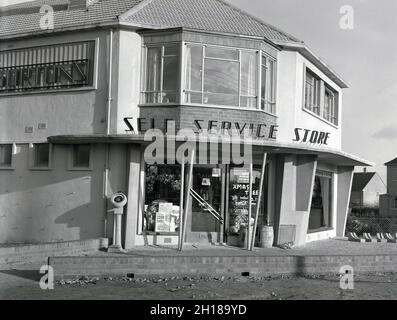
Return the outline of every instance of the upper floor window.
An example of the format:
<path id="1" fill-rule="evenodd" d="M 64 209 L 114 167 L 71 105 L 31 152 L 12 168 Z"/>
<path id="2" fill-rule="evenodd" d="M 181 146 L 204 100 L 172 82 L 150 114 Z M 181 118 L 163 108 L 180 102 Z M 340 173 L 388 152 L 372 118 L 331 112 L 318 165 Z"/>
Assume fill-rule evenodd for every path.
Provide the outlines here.
<path id="1" fill-rule="evenodd" d="M 337 124 L 337 112 L 338 114 L 337 105 L 337 93 L 327 86 L 325 86 L 325 95 L 324 108 L 324 112 L 323 116 L 324 118 L 332 123 Z"/>
<path id="2" fill-rule="evenodd" d="M 305 108 L 319 115 L 320 113 L 320 96 L 321 80 L 309 70 L 306 71 L 305 92 Z"/>
<path id="3" fill-rule="evenodd" d="M 79 42 L 44 46 L 11 50 L 0 51 L 0 93 L 7 93 L 69 88 L 75 88 L 89 86 L 93 86 L 93 74 L 95 41 L 87 41 L 85 42 Z"/>
<path id="4" fill-rule="evenodd" d="M 180 48 L 179 44 L 171 44 L 173 45 L 146 47 L 146 69 L 144 75 L 143 103 L 174 103 L 179 101 L 178 93 L 179 71 L 179 54 Z"/>
<path id="5" fill-rule="evenodd" d="M 304 108 L 316 114 L 329 122 L 333 124 L 338 125 L 338 92 L 332 88 L 310 70 L 306 68 L 305 75 L 305 85 L 304 104 Z"/>
<path id="6" fill-rule="evenodd" d="M 266 56 L 262 56 L 262 63 L 261 68 L 262 72 L 261 77 L 261 109 L 270 113 L 275 113 L 276 99 L 276 61 L 271 58 Z"/>
<path id="7" fill-rule="evenodd" d="M 144 73 L 142 103 L 148 104 L 155 103 L 178 103 L 181 93 L 183 103 L 261 109 L 275 114 L 276 86 L 276 61 L 266 57 L 261 58 L 258 50 L 254 50 L 192 43 L 186 43 L 183 51 L 184 53 L 183 59 L 179 59 L 179 46 L 174 44 L 151 46 L 146 47 L 146 65 Z M 261 79 L 262 86 L 258 87 Z M 178 85 L 182 81 L 182 88 Z"/>
<path id="8" fill-rule="evenodd" d="M 189 103 L 194 103 L 216 105 L 248 107 L 249 108 L 256 108 L 258 96 L 257 91 L 258 57 L 257 51 L 242 50 L 231 48 L 208 46 L 192 44 L 186 44 L 186 53 L 185 86 L 184 88 L 185 101 Z"/>

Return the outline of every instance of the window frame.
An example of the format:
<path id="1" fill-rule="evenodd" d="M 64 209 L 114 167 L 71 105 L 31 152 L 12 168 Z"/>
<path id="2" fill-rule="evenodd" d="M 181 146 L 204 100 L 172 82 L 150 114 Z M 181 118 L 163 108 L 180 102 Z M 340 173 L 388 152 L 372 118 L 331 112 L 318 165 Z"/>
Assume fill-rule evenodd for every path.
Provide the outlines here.
<path id="1" fill-rule="evenodd" d="M 14 156 L 16 149 L 16 147 L 15 143 L 0 143 L 0 147 L 7 146 L 11 146 L 11 160 L 10 165 L 8 165 L 0 164 L 0 170 L 13 170 L 15 169 L 14 165 Z M 1 147 L 0 150 L 2 149 Z"/>
<path id="2" fill-rule="evenodd" d="M 181 46 L 182 46 L 181 42 L 169 42 L 165 43 L 149 44 L 143 46 L 142 50 L 143 54 L 141 73 L 142 77 L 140 95 L 140 105 L 171 105 L 180 104 L 181 80 L 182 59 Z M 148 66 L 148 48 L 161 48 L 160 77 L 160 91 L 147 90 L 147 73 L 149 69 Z M 168 91 L 163 91 L 164 79 L 164 57 L 177 57 L 178 61 L 177 82 L 177 86 L 176 91 L 166 90 Z M 149 93 L 159 94 L 160 98 L 165 93 L 175 94 L 176 98 L 176 102 L 146 102 L 146 94 L 151 94 Z M 165 47 L 171 47 L 176 45 L 178 49 L 178 55 L 169 55 L 165 56 Z"/>
<path id="3" fill-rule="evenodd" d="M 145 44 L 142 48 L 143 57 L 141 71 L 141 85 L 139 106 L 170 106 L 179 105 L 221 108 L 256 111 L 264 112 L 277 117 L 277 73 L 278 63 L 277 58 L 270 55 L 263 50 L 251 48 L 247 48 L 214 44 L 202 43 L 191 41 L 174 41 L 172 42 L 165 42 Z M 179 80 L 176 95 L 177 102 L 166 103 L 152 102 L 146 102 L 145 96 L 148 92 L 146 89 L 148 63 L 147 49 L 151 47 L 163 47 L 180 44 L 179 59 Z M 239 62 L 238 89 L 238 105 L 228 105 L 204 103 L 205 69 L 205 59 Z M 187 60 L 186 47 L 189 45 L 201 47 L 202 52 L 201 57 L 201 91 L 186 89 L 186 78 Z M 254 52 L 256 55 L 255 90 L 257 95 L 253 96 L 242 94 L 242 85 L 241 81 L 242 77 L 242 51 Z M 261 93 L 262 57 L 272 61 L 274 67 L 272 80 L 273 86 L 272 90 L 274 101 L 267 101 L 274 106 L 269 110 L 261 109 Z M 227 59 L 222 59 L 218 57 L 206 57 L 205 52 L 207 47 L 221 48 L 238 51 L 239 60 Z M 201 102 L 187 102 L 186 95 L 188 92 L 201 94 Z M 245 107 L 241 105 L 242 98 L 254 98 L 256 100 L 252 107 Z M 161 79 L 161 86 L 163 81 Z"/>
<path id="4" fill-rule="evenodd" d="M 45 142 L 39 142 L 37 143 L 30 143 L 29 146 L 29 170 L 36 171 L 47 171 L 52 170 L 52 153 L 53 147 L 51 143 Z M 37 166 L 36 163 L 37 150 L 36 147 L 40 144 L 48 144 L 49 148 L 48 153 L 48 165 L 46 166 Z"/>
<path id="5" fill-rule="evenodd" d="M 263 111 L 270 114 L 276 115 L 277 113 L 277 67 L 277 59 L 274 58 L 262 52 L 260 59 L 260 77 L 259 81 L 260 83 L 259 95 L 258 99 L 260 100 L 258 104 L 258 108 Z M 273 71 L 271 81 L 273 85 L 270 90 L 269 90 L 267 81 L 269 77 L 265 77 L 266 84 L 265 85 L 265 93 L 266 97 L 264 99 L 262 96 L 262 89 L 263 85 L 262 81 L 263 71 L 263 58 L 265 58 L 266 63 L 265 68 L 269 73 L 270 67 L 270 61 L 273 65 Z M 268 94 L 270 91 L 270 95 L 274 97 L 274 99 L 268 99 Z M 270 111 L 265 109 L 267 105 L 270 105 Z M 262 108 L 262 101 L 264 101 L 264 108 Z"/>
<path id="6" fill-rule="evenodd" d="M 93 144 L 89 143 L 76 143 L 78 144 L 73 144 L 69 146 L 68 169 L 70 171 L 92 171 L 93 161 Z M 77 166 L 74 165 L 75 146 L 77 146 L 78 145 L 88 145 L 90 146 L 89 155 L 89 164 L 87 167 Z"/>
<path id="7" fill-rule="evenodd" d="M 140 196 L 139 200 L 141 205 L 139 206 L 138 219 L 138 235 L 165 235 L 170 236 L 177 235 L 178 231 L 173 232 L 163 231 L 157 231 L 145 230 L 145 216 L 148 204 L 146 204 L 147 200 L 146 192 L 147 184 L 147 167 L 154 166 L 168 168 L 166 167 L 176 168 L 180 175 L 182 174 L 180 165 L 174 164 L 160 164 L 156 163 L 150 165 L 145 162 L 144 158 L 144 154 L 142 151 L 141 162 L 141 167 L 140 180 L 141 178 L 140 186 L 143 191 Z"/>
<path id="8" fill-rule="evenodd" d="M 339 128 L 339 102 L 340 92 L 336 89 L 332 87 L 329 83 L 322 78 L 315 72 L 311 68 L 304 65 L 303 77 L 302 104 L 302 110 L 316 117 L 330 125 L 336 128 Z M 308 85 L 307 76 L 309 73 L 314 79 L 314 81 L 318 81 L 318 88 L 317 99 L 319 100 L 318 113 L 313 110 L 313 106 L 311 104 L 310 108 L 307 108 L 307 83 Z M 328 108 L 328 119 L 325 113 L 326 99 L 326 94 L 329 93 L 333 96 L 333 102 L 332 106 Z M 315 82 L 313 86 L 315 92 L 316 90 Z"/>

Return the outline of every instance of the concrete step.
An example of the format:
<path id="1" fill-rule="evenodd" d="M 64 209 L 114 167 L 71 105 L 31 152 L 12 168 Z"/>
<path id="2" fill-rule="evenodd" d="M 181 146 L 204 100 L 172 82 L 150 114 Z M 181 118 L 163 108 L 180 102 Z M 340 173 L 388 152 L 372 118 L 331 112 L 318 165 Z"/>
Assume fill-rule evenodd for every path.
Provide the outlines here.
<path id="1" fill-rule="evenodd" d="M 301 256 L 297 255 L 285 256 L 168 256 L 146 256 L 118 254 L 119 255 L 103 255 L 79 257 L 75 256 L 63 257 L 49 257 L 49 264 L 54 268 L 55 278 L 60 279 L 77 276 L 125 276 L 131 273 L 135 276 L 166 275 L 212 275 L 216 274 L 233 275 L 239 275 L 243 273 L 251 275 L 303 274 L 339 274 L 342 266 L 348 265 L 354 267 L 354 273 L 383 272 L 397 272 L 397 255 L 370 255 L 366 256 L 332 255 L 328 256 L 324 255 Z"/>
<path id="2" fill-rule="evenodd" d="M 49 256 L 79 255 L 92 253 L 104 248 L 108 247 L 108 238 L 98 238 L 96 239 L 58 242 L 54 243 L 47 243 L 37 244 L 8 246 L 0 247 L 0 266 L 4 266 L 12 264 L 29 263 L 40 261 L 47 260 Z"/>

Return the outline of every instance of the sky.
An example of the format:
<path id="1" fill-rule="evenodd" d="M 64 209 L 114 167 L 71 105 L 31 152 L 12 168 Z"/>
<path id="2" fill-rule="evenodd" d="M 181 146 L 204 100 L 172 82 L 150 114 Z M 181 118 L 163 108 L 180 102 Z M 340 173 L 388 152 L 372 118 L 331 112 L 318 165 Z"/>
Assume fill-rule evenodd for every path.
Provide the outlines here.
<path id="1" fill-rule="evenodd" d="M 343 95 L 342 138 L 342 146 L 343 150 L 368 160 L 377 164 L 368 171 L 379 171 L 384 178 L 385 172 L 384 163 L 397 157 L 397 43 L 397 0 L 392 0 L 227 0 L 228 2 L 281 29 L 302 40 L 320 57 L 349 83 L 349 89 L 345 89 Z M 341 28 L 339 23 L 342 16 L 339 9 L 345 5 L 350 5 L 354 11 L 354 25 L 352 30 L 345 30 Z M 27 0 L 0 0 L 0 5 L 23 2 Z"/>

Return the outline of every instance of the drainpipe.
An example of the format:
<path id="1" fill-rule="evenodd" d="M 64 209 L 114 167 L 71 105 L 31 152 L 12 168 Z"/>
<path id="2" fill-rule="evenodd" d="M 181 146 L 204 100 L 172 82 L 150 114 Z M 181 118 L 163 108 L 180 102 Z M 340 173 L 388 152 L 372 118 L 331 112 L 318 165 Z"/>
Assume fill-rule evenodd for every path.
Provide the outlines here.
<path id="1" fill-rule="evenodd" d="M 107 108 L 106 131 L 106 135 L 110 135 L 110 118 L 112 102 L 112 73 L 113 65 L 112 61 L 113 57 L 113 29 L 110 29 L 109 38 L 109 50 L 108 73 L 108 85 L 107 104 Z M 108 205 L 108 198 L 107 200 L 108 193 L 109 171 L 109 148 L 110 148 L 109 144 L 106 144 L 105 155 L 104 181 L 104 191 L 103 189 L 104 194 L 105 208 L 104 231 L 104 237 L 107 238 L 107 217 L 109 208 Z"/>

